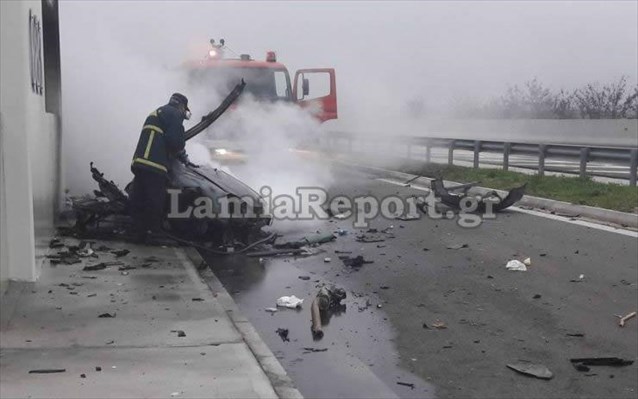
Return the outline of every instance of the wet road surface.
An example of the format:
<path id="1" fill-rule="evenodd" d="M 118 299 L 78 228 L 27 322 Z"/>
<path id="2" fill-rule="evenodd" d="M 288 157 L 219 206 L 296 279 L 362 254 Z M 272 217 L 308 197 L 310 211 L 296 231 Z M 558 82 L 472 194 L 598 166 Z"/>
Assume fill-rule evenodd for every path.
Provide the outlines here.
<path id="1" fill-rule="evenodd" d="M 616 356 L 635 361 L 638 354 L 635 318 L 620 329 L 615 315 L 637 310 L 637 238 L 510 211 L 473 229 L 459 227 L 456 221 L 424 219 L 413 221 L 375 219 L 370 227 L 381 229 L 391 226 L 394 237 L 378 243 L 359 243 L 350 220 L 329 220 L 285 233 L 292 239 L 317 231 L 330 232 L 342 227 L 350 233 L 318 248 L 326 252 L 303 258 L 270 258 L 262 265 L 257 259 L 240 256 L 222 258 L 202 255 L 291 376 L 306 397 L 387 397 L 393 393 L 401 397 L 636 397 L 636 364 L 621 368 L 595 367 L 588 373 L 578 372 L 570 363 L 569 358 Z M 321 284 L 334 284 L 347 290 L 346 311 L 332 316 L 321 341 L 313 341 L 310 329 L 310 304 Z M 411 188 L 397 187 L 354 172 L 339 171 L 340 179 L 330 188 L 331 194 L 355 195 L 372 192 L 377 196 L 423 194 Z M 556 376 L 548 381 L 526 377 L 506 368 L 506 364 L 523 361 L 545 364 Z M 305 300 L 302 311 L 282 309 L 272 315 L 264 309 L 274 307 L 277 297 L 293 294 Z M 335 251 L 349 251 L 373 261 L 356 271 L 343 265 Z M 507 260 L 531 257 L 532 263 L 527 272 L 513 272 L 505 270 Z M 288 328 L 290 341 L 285 343 L 275 331 L 279 328 Z M 453 244 L 467 244 L 463 249 L 447 249 Z M 329 349 L 325 352 L 307 352 L 306 348 Z M 397 382 L 415 384 L 414 390 Z M 446 328 L 435 328 L 436 322 L 443 322 Z"/>

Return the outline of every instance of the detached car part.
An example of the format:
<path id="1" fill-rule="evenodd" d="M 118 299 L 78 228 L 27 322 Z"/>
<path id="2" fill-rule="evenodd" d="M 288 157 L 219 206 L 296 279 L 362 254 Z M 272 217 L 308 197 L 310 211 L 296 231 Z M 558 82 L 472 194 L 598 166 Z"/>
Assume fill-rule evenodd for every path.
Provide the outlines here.
<path id="1" fill-rule="evenodd" d="M 479 201 L 477 209 L 473 212 L 482 213 L 486 211 L 486 202 L 491 202 L 491 209 L 496 212 L 500 211 L 509 207 L 516 203 L 524 196 L 527 183 L 510 190 L 504 198 L 495 191 L 491 191 L 483 195 L 475 196 Z M 466 193 L 474 183 L 462 185 L 450 188 L 445 187 L 442 178 L 436 178 L 431 183 L 431 187 L 436 197 L 440 198 L 442 203 L 452 208 L 461 209 L 460 203 L 465 198 L 472 195 Z M 458 190 L 463 190 L 463 194 L 458 194 L 450 192 Z"/>

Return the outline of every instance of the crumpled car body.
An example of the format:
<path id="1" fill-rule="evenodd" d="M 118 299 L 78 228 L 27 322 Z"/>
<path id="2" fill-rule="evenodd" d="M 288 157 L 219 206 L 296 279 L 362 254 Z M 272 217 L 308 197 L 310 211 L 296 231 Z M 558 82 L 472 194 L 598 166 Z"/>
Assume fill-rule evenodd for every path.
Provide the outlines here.
<path id="1" fill-rule="evenodd" d="M 264 214 L 264 208 L 261 196 L 240 180 L 221 170 L 205 166 L 195 168 L 174 160 L 170 168 L 168 188 L 175 193 L 168 196 L 165 208 L 168 231 L 181 239 L 220 245 L 232 244 L 237 241 L 245 244 L 259 237 L 261 227 L 271 224 L 271 218 Z M 95 191 L 95 197 L 85 197 L 73 198 L 73 209 L 76 215 L 76 231 L 83 234 L 100 231 L 100 225 L 107 226 L 106 231 L 130 230 L 129 196 L 135 188 L 134 181 L 128 184 L 125 192 L 119 189 L 115 183 L 106 179 L 96 167 L 91 164 L 91 171 L 100 188 Z M 203 204 L 208 204 L 207 210 L 215 217 L 197 217 L 194 210 L 202 208 Z M 169 217 L 172 210 L 181 217 Z"/>
<path id="2" fill-rule="evenodd" d="M 233 245 L 238 242 L 248 244 L 253 238 L 261 235 L 260 228 L 271 223 L 270 217 L 264 214 L 263 202 L 259 194 L 235 177 L 221 170 L 205 165 L 198 167 L 186 165 L 173 158 L 170 165 L 168 176 L 168 189 L 174 191 L 167 196 L 166 211 L 168 232 L 180 239 L 215 245 Z M 107 233 L 130 231 L 131 222 L 129 204 L 130 193 L 135 189 L 133 181 L 128 184 L 125 192 L 121 190 L 91 163 L 90 167 L 93 179 L 98 183 L 99 190 L 94 191 L 95 197 L 72 198 L 72 205 L 76 217 L 75 232 L 84 235 L 91 232 L 98 233 L 101 225 L 108 224 L 108 228 L 101 231 Z M 243 79 L 215 110 L 204 116 L 201 121 L 185 132 L 185 139 L 189 140 L 202 132 L 223 114 L 241 94 L 245 86 Z M 186 212 L 189 208 L 192 212 Z"/>

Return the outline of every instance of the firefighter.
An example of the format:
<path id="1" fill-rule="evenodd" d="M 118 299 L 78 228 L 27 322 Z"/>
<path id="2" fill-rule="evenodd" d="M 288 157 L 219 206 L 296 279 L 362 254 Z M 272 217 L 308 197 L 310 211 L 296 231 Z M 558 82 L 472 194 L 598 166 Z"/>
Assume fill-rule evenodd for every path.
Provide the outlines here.
<path id="1" fill-rule="evenodd" d="M 180 93 L 174 93 L 170 98 L 168 103 L 152 112 L 145 120 L 132 161 L 131 170 L 135 176 L 130 204 L 130 211 L 134 224 L 136 241 L 144 242 L 149 238 L 149 234 L 161 236 L 162 226 L 164 217 L 166 193 L 170 160 L 174 158 L 189 166 L 198 167 L 190 162 L 185 151 L 185 143 L 183 121 L 190 119 L 190 111 L 188 107 L 188 99 Z"/>

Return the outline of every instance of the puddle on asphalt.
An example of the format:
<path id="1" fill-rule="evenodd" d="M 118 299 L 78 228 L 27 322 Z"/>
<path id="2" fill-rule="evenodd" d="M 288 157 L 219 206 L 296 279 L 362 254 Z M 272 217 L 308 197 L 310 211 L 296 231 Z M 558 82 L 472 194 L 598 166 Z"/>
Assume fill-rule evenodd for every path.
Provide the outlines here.
<path id="1" fill-rule="evenodd" d="M 382 309 L 375 307 L 380 301 L 377 295 L 353 292 L 348 283 L 351 277 L 332 248 L 324 255 L 332 257 L 332 263 L 323 263 L 324 254 L 303 258 L 267 258 L 264 264 L 260 264 L 259 259 L 242 256 L 222 257 L 202 254 L 214 272 L 237 303 L 243 315 L 247 317 L 257 330 L 264 341 L 278 358 L 302 394 L 307 397 L 386 397 L 391 394 L 390 390 L 397 396 L 407 398 L 434 398 L 435 391 L 432 385 L 398 366 L 399 359 L 392 342 L 394 335 L 392 328 Z M 333 314 L 323 328 L 325 336 L 320 340 L 314 340 L 311 331 L 310 305 L 321 284 L 335 284 L 347 290 L 348 297 L 342 302 L 347 306 L 344 312 Z M 280 308 L 276 313 L 268 313 L 265 308 L 274 307 L 278 296 L 293 295 L 304 299 L 303 309 L 297 310 Z M 275 331 L 280 328 L 289 329 L 289 342 L 284 342 Z M 303 348 L 329 349 L 324 352 L 309 352 Z M 397 384 L 397 382 L 414 384 L 414 388 Z M 310 276 L 309 280 L 298 279 L 302 276 Z M 364 310 L 367 300 L 371 305 Z"/>

